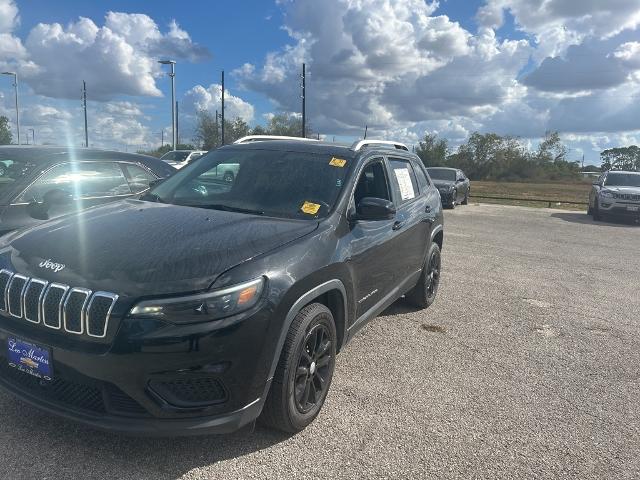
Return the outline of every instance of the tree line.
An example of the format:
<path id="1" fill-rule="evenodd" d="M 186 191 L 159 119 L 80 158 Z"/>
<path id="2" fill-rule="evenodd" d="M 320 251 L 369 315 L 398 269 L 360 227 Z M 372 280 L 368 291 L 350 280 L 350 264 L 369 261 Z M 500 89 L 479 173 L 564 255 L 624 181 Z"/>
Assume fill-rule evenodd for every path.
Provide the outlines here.
<path id="1" fill-rule="evenodd" d="M 529 180 L 565 180 L 579 177 L 581 167 L 579 162 L 567 160 L 568 149 L 563 143 L 558 132 L 546 132 L 538 146 L 534 151 L 519 138 L 510 136 L 501 136 L 494 133 L 481 134 L 475 131 L 468 140 L 454 151 L 450 151 L 447 140 L 440 138 L 435 134 L 427 133 L 417 147 L 416 153 L 427 167 L 436 166 L 460 168 L 472 179 L 480 179 L 510 181 Z M 599 170 L 633 170 L 640 171 L 640 148 L 633 145 L 628 147 L 622 147 L 605 150 L 600 154 L 602 164 Z"/>
<path id="2" fill-rule="evenodd" d="M 460 168 L 472 179 L 486 179 L 507 181 L 530 180 L 563 180 L 578 177 L 580 170 L 580 163 L 567 160 L 568 149 L 562 142 L 558 132 L 547 132 L 536 149 L 532 150 L 517 137 L 501 136 L 494 133 L 481 134 L 475 131 L 465 143 L 461 145 L 454 151 L 450 153 L 447 141 L 434 134 L 427 133 L 416 149 L 416 153 L 427 167 L 438 166 Z"/>

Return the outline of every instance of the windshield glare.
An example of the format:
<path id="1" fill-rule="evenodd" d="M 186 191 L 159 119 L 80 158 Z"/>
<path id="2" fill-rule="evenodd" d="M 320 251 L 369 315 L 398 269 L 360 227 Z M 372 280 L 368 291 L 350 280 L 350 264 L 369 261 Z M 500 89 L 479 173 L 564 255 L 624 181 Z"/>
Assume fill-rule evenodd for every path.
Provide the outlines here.
<path id="1" fill-rule="evenodd" d="M 427 168 L 430 177 L 435 180 L 441 180 L 456 181 L 456 172 L 453 170 L 437 168 Z"/>
<path id="2" fill-rule="evenodd" d="M 150 191 L 143 199 L 188 206 L 260 214 L 277 217 L 309 219 L 323 217 L 331 210 L 341 191 L 349 168 L 349 163 L 342 167 L 330 165 L 333 155 L 292 152 L 241 149 L 243 150 L 221 150 L 210 153 L 184 168 Z"/>
<path id="3" fill-rule="evenodd" d="M 635 174 L 633 173 L 609 173 L 606 178 L 605 185 L 608 186 L 619 186 L 636 187 L 640 187 L 640 173 Z"/>

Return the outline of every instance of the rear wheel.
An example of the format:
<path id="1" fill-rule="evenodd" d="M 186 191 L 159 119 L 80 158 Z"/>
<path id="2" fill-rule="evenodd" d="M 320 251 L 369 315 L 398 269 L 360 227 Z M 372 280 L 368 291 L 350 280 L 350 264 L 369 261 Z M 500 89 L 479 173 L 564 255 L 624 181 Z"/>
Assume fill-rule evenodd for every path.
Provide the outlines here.
<path id="1" fill-rule="evenodd" d="M 0 163 L 0 177 L 5 175 L 6 173 L 6 166 L 4 164 Z"/>
<path id="2" fill-rule="evenodd" d="M 470 192 L 468 189 L 463 200 L 461 204 L 464 205 L 468 205 L 468 201 Z"/>
<path id="3" fill-rule="evenodd" d="M 407 300 L 417 307 L 423 309 L 429 307 L 435 300 L 439 286 L 441 270 L 441 253 L 438 245 L 434 242 L 430 248 L 419 280 L 415 287 L 406 295 Z"/>
<path id="4" fill-rule="evenodd" d="M 336 344 L 336 330 L 333 316 L 327 307 L 318 303 L 313 303 L 301 310 L 295 318 L 289 330 L 263 411 L 261 421 L 267 425 L 280 430 L 293 433 L 301 431 L 315 419 L 324 404 L 332 379 L 335 366 Z"/>

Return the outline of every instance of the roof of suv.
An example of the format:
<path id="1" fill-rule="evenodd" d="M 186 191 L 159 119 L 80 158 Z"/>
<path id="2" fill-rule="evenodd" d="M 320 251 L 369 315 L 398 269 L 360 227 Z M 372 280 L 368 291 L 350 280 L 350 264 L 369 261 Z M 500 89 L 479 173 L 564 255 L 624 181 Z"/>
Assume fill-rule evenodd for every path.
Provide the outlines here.
<path id="1" fill-rule="evenodd" d="M 356 158 L 362 153 L 373 151 L 379 152 L 410 153 L 409 151 L 395 149 L 383 144 L 370 144 L 363 148 L 357 151 L 352 149 L 352 145 L 340 144 L 331 142 L 315 141 L 279 140 L 271 140 L 267 141 L 258 141 L 243 143 L 234 143 L 220 148 L 226 150 L 232 149 L 279 150 L 312 153 L 321 153 L 334 155 L 338 155 L 343 158 L 348 159 Z"/>

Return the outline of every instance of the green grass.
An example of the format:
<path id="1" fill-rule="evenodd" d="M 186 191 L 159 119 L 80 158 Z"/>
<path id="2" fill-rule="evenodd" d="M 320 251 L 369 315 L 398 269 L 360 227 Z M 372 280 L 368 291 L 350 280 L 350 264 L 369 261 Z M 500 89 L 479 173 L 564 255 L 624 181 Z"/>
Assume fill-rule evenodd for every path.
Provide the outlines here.
<path id="1" fill-rule="evenodd" d="M 537 202 L 510 200 L 501 200 L 478 198 L 473 199 L 474 195 L 484 195 L 530 199 L 541 199 L 553 201 L 552 207 L 576 210 L 584 210 L 587 205 L 572 205 L 561 202 L 587 202 L 591 185 L 591 180 L 571 182 L 547 182 L 543 183 L 521 182 L 471 181 L 472 201 L 478 202 L 539 207 L 548 207 L 548 202 Z"/>

